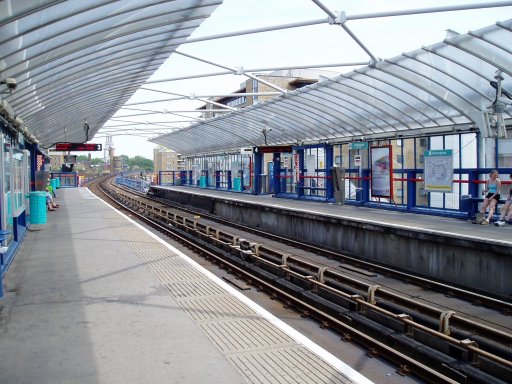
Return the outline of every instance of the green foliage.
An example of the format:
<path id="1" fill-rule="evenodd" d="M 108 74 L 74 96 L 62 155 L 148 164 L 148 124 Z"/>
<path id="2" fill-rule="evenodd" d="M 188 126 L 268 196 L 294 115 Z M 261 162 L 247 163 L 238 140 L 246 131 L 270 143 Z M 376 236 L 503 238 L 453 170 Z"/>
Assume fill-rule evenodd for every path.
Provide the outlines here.
<path id="1" fill-rule="evenodd" d="M 152 171 L 153 169 L 153 161 L 149 159 L 145 158 L 141 156 L 136 156 L 130 159 L 127 155 L 126 157 L 127 159 L 126 164 L 128 164 L 129 168 L 132 169 L 143 169 L 148 171 Z"/>
<path id="2" fill-rule="evenodd" d="M 86 155 L 78 155 L 76 160 L 78 161 L 76 162 L 84 162 L 88 161 L 88 156 Z"/>
<path id="3" fill-rule="evenodd" d="M 91 165 L 100 165 L 104 164 L 104 163 L 103 159 L 99 158 L 95 158 L 91 160 Z"/>

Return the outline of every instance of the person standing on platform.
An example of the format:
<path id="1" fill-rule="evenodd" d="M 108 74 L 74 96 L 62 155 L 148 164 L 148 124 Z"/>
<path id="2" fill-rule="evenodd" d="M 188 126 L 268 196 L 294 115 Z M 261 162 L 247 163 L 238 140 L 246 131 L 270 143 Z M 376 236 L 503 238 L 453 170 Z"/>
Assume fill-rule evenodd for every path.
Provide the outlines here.
<path id="1" fill-rule="evenodd" d="M 502 206 L 501 214 L 499 220 L 495 222 L 495 225 L 499 227 L 504 227 L 507 225 L 507 221 L 510 221 L 512 217 L 512 185 L 511 187 L 507 199 L 503 207 Z M 509 176 L 512 181 L 512 172 Z"/>
<path id="2" fill-rule="evenodd" d="M 489 224 L 493 216 L 496 206 L 498 203 L 500 198 L 500 194 L 501 182 L 498 178 L 498 170 L 494 170 L 489 174 L 490 178 L 486 182 L 486 188 L 483 192 L 485 196 L 482 206 L 475 220 L 475 223 L 485 225 Z M 489 209 L 487 220 L 485 217 L 485 213 L 488 207 Z"/>

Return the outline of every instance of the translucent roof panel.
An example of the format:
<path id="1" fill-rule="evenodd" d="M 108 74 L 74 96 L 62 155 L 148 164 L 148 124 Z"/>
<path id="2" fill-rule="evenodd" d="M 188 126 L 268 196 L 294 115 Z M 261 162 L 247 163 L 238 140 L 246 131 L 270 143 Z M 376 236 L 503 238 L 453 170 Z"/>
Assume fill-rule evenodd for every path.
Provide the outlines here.
<path id="1" fill-rule="evenodd" d="M 348 141 L 364 137 L 365 139 L 403 135 L 416 135 L 477 129 L 486 137 L 494 137 L 485 116 L 496 97 L 496 91 L 492 84 L 500 70 L 504 77 L 503 86 L 507 89 L 512 89 L 512 45 L 512 19 L 463 35 L 456 35 L 446 39 L 442 42 L 388 59 L 380 60 L 369 66 L 285 94 L 268 101 L 220 116 L 149 140 L 185 155 L 189 155 L 227 151 L 236 151 L 241 147 L 285 144 Z M 512 119 L 512 110 L 509 105 L 502 114 L 506 122 Z"/>
<path id="2" fill-rule="evenodd" d="M 16 78 L 18 90 L 5 98 L 18 115 L 22 117 L 28 130 L 35 135 L 43 147 L 48 147 L 57 142 L 84 142 L 91 138 L 105 123 L 159 67 L 180 44 L 184 42 L 205 19 L 221 4 L 223 0 L 136 0 L 92 0 L 44 1 L 19 0 L 0 2 L 0 58 L 1 80 Z M 86 120 L 89 130 L 84 129 Z"/>

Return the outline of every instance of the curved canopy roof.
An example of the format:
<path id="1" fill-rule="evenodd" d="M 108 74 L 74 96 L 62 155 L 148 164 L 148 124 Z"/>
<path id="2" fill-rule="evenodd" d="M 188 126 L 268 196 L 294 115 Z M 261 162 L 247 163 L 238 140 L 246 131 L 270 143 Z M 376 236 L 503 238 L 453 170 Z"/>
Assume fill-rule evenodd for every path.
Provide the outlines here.
<path id="1" fill-rule="evenodd" d="M 12 78 L 16 79 L 18 90 L 5 98 L 18 116 L 22 117 L 26 127 L 46 148 L 57 142 L 84 142 L 93 137 L 100 128 L 159 67 L 180 44 L 221 4 L 223 0 L 86 0 L 18 0 L 14 1 L 0 1 L 0 81 Z M 5 86 L 0 86 L 0 91 L 5 91 Z"/>
<path id="2" fill-rule="evenodd" d="M 485 114 L 496 98 L 496 90 L 491 84 L 501 72 L 505 89 L 512 90 L 512 19 L 465 35 L 453 33 L 442 42 L 389 59 L 376 61 L 372 65 L 281 95 L 274 99 L 211 119 L 150 140 L 186 155 L 227 151 L 236 151 L 242 147 L 298 143 L 339 142 L 359 139 L 439 133 L 479 129 L 487 137 L 495 136 L 497 131 L 489 124 Z M 512 108 L 508 106 L 502 116 L 508 121 L 512 116 Z"/>

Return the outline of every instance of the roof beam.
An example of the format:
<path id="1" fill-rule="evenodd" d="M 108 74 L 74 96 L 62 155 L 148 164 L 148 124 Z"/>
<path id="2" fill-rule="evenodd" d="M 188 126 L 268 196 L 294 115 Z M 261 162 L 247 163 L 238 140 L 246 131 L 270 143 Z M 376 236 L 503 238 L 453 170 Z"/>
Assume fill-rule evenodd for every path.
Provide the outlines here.
<path id="1" fill-rule="evenodd" d="M 175 53 L 187 57 L 210 64 L 216 66 L 226 69 L 230 70 L 233 74 L 244 75 L 250 78 L 277 90 L 285 95 L 288 91 L 276 85 L 259 78 L 251 74 L 246 73 L 242 68 L 237 69 L 228 67 L 217 63 L 212 62 L 208 60 L 200 58 L 199 57 L 184 53 L 176 50 Z"/>

